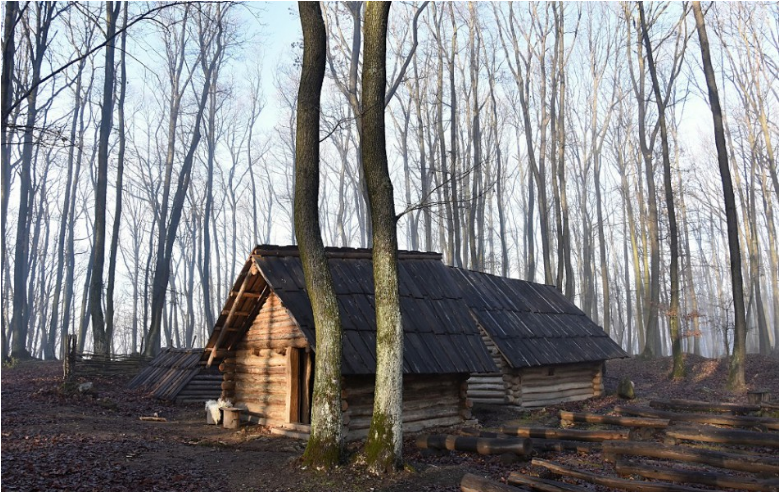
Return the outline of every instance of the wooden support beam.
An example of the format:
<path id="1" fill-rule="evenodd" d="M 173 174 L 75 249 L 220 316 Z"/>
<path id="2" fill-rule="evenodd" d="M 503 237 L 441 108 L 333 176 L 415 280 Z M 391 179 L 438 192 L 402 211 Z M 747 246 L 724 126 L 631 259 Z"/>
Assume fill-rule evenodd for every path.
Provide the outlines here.
<path id="1" fill-rule="evenodd" d="M 779 469 L 779 457 L 765 456 L 751 456 L 741 453 L 731 453 L 713 450 L 675 446 L 666 446 L 656 442 L 616 441 L 607 441 L 602 444 L 605 461 L 614 462 L 621 455 L 639 456 L 651 458 L 666 459 L 680 462 L 695 463 L 745 472 L 778 474 Z"/>
<path id="2" fill-rule="evenodd" d="M 466 473 L 462 478 L 460 482 L 460 488 L 461 492 L 523 492 L 524 490 L 502 483 L 484 478 L 474 474 Z"/>
<path id="3" fill-rule="evenodd" d="M 617 473 L 624 476 L 635 475 L 653 479 L 677 482 L 701 484 L 722 489 L 736 489 L 744 491 L 778 491 L 779 479 L 765 479 L 742 477 L 712 472 L 704 472 L 643 464 L 645 463 L 618 460 L 615 465 Z"/>
<path id="4" fill-rule="evenodd" d="M 216 340 L 207 362 L 207 367 L 210 367 L 214 359 L 217 358 L 217 352 L 223 342 L 234 319 L 240 301 L 246 291 L 250 278 L 255 276 L 256 271 L 255 268 L 255 263 L 253 263 L 250 270 L 245 276 L 233 304 Z M 263 298 L 264 294 L 268 293 L 268 286 L 265 286 L 261 294 L 253 293 L 252 296 Z"/>
<path id="5" fill-rule="evenodd" d="M 658 482 L 635 481 L 612 477 L 604 476 L 536 458 L 532 459 L 532 465 L 545 468 L 554 473 L 559 475 L 571 477 L 598 485 L 620 490 L 625 491 L 656 492 L 671 492 L 694 491 L 700 491 L 700 489 L 666 483 Z"/>

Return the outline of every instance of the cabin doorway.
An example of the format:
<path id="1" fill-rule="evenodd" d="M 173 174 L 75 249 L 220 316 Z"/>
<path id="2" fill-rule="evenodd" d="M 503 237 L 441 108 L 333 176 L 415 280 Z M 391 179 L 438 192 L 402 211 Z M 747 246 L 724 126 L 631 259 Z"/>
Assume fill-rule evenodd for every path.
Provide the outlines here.
<path id="1" fill-rule="evenodd" d="M 289 423 L 310 424 L 310 409 L 312 397 L 314 375 L 313 371 L 314 365 L 314 355 L 309 348 L 299 348 L 289 347 L 286 352 L 287 360 L 287 383 L 286 416 Z"/>

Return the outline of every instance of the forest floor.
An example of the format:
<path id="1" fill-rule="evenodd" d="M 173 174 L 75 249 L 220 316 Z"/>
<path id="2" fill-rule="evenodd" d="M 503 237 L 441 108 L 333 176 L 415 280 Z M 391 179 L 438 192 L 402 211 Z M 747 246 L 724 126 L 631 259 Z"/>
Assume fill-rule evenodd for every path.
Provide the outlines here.
<path id="1" fill-rule="evenodd" d="M 73 385 L 63 386 L 59 362 L 23 362 L 2 370 L 2 474 L 0 487 L 5 491 L 342 491 L 457 491 L 462 474 L 470 472 L 503 482 L 511 471 L 540 474 L 529 462 L 514 462 L 502 457 L 453 452 L 442 456 L 423 456 L 414 445 L 415 436 L 405 437 L 406 470 L 386 477 L 371 477 L 357 459 L 361 443 L 347 445 L 352 456 L 346 465 L 329 474 L 303 469 L 298 461 L 304 449 L 305 442 L 271 436 L 262 426 L 248 426 L 232 431 L 206 424 L 203 405 L 168 405 L 124 388 L 128 378 L 79 378 L 78 382 L 93 381 L 93 392 L 80 394 Z M 672 382 L 666 377 L 672 365 L 669 358 L 643 360 L 636 358 L 608 362 L 605 380 L 606 396 L 581 402 L 524 411 L 511 407 L 473 407 L 480 427 L 488 429 L 510 421 L 557 427 L 557 410 L 604 412 L 624 401 L 612 394 L 621 378 L 628 377 L 635 382 L 637 398 L 629 403 L 642 405 L 654 398 L 679 398 L 745 403 L 745 394 L 726 392 L 727 361 L 687 356 L 688 378 Z M 773 391 L 773 401 L 779 400 L 779 356 L 747 355 L 746 377 L 749 389 L 767 388 Z M 606 468 L 598 455 L 547 453 L 544 457 L 599 472 Z M 156 413 L 168 422 L 145 422 L 138 418 Z"/>

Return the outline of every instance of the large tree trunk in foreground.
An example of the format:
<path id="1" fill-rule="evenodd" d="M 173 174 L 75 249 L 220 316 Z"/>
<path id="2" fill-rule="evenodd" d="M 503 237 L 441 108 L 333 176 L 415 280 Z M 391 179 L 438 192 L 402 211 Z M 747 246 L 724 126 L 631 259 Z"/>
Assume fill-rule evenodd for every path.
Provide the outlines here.
<path id="1" fill-rule="evenodd" d="M 326 32 L 319 3 L 299 2 L 299 9 L 304 41 L 304 50 L 297 106 L 294 215 L 296 236 L 316 327 L 316 354 L 310 437 L 304 455 L 305 464 L 325 468 L 334 468 L 340 460 L 342 423 L 341 414 L 341 330 L 338 303 L 321 236 L 318 212 L 319 168 L 319 134 L 320 98 L 326 63 Z"/>
<path id="2" fill-rule="evenodd" d="M 398 285 L 396 219 L 394 211 L 393 188 L 389 175 L 385 139 L 384 108 L 386 77 L 386 36 L 391 2 L 369 2 L 366 7 L 364 61 L 362 73 L 362 107 L 365 113 L 362 123 L 362 159 L 369 197 L 373 237 L 373 267 L 377 329 L 377 357 L 373 415 L 365 449 L 370 470 L 378 474 L 402 467 L 402 368 L 403 338 Z"/>
<path id="3" fill-rule="evenodd" d="M 739 389 L 745 386 L 745 343 L 747 330 L 746 325 L 744 296 L 737 216 L 734 194 L 729 166 L 723 123 L 723 116 L 710 54 L 709 44 L 700 2 L 694 1 L 693 7 L 708 90 L 708 96 L 713 118 L 713 122 L 718 159 L 718 165 L 721 177 L 727 226 L 734 313 L 734 324 L 735 332 L 733 353 L 729 365 L 728 388 Z"/>

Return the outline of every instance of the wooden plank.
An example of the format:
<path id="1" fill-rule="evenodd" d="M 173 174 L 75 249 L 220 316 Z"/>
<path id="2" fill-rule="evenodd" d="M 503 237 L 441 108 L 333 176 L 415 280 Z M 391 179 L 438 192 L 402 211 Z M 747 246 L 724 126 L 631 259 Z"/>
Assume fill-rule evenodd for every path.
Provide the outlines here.
<path id="1" fill-rule="evenodd" d="M 657 492 L 671 492 L 694 491 L 700 491 L 700 489 L 691 488 L 686 486 L 657 482 L 636 481 L 600 475 L 570 467 L 565 465 L 543 460 L 535 457 L 532 461 L 532 465 L 545 468 L 558 475 L 566 476 L 603 486 L 624 491 Z"/>
<path id="2" fill-rule="evenodd" d="M 301 381 L 300 368 L 300 350 L 292 347 L 286 352 L 287 362 L 286 367 L 287 385 L 286 408 L 286 412 L 287 422 L 296 423 L 300 421 L 300 413 L 301 396 L 300 385 Z"/>
<path id="3" fill-rule="evenodd" d="M 687 483 L 694 483 L 724 489 L 736 489 L 744 491 L 779 491 L 779 479 L 763 479 L 743 477 L 712 472 L 704 472 L 652 465 L 636 462 L 618 460 L 615 465 L 617 473 L 624 476 L 635 475 L 653 479 Z"/>
<path id="4" fill-rule="evenodd" d="M 618 455 L 644 456 L 650 458 L 666 459 L 681 462 L 696 463 L 734 470 L 758 473 L 778 474 L 779 469 L 779 457 L 765 456 L 751 456 L 741 453 L 731 453 L 707 449 L 678 446 L 668 446 L 655 442 L 619 441 L 607 441 L 602 444 L 603 453 L 605 461 L 614 462 Z"/>

